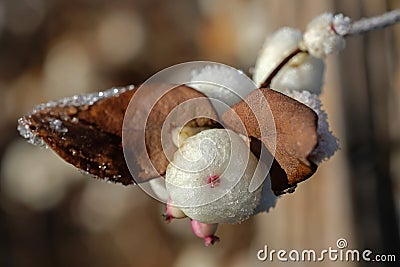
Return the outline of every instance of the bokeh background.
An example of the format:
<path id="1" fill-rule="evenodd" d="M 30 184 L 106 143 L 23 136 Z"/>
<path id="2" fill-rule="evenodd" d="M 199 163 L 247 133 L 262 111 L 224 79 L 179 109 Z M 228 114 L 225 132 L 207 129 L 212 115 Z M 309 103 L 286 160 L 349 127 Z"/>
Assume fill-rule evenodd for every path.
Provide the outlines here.
<path id="1" fill-rule="evenodd" d="M 223 62 L 250 73 L 264 39 L 278 27 L 289 26 L 304 29 L 308 21 L 322 12 L 342 12 L 354 19 L 375 15 L 400 7 L 400 1 L 234 0 L 172 0 L 168 1 L 154 0 L 0 0 L 0 266 L 195 266 L 286 266 L 287 263 L 257 261 L 256 253 L 266 245 L 271 249 L 320 249 L 335 248 L 337 238 L 346 238 L 350 248 L 370 249 L 377 253 L 399 254 L 400 168 L 400 25 L 348 39 L 346 50 L 328 58 L 322 99 L 333 131 L 340 140 L 341 150 L 330 160 L 320 166 L 316 175 L 300 185 L 294 194 L 284 195 L 270 213 L 259 215 L 240 225 L 220 225 L 218 232 L 221 242 L 212 247 L 204 247 L 201 240 L 192 235 L 188 220 L 176 221 L 167 226 L 162 220 L 163 206 L 143 193 L 139 188 L 105 183 L 83 175 L 48 150 L 43 150 L 26 143 L 16 132 L 16 120 L 37 104 L 79 93 L 99 91 L 115 86 L 140 83 L 161 69 L 184 61 L 205 60 Z M 320 266 L 362 266 L 366 263 L 324 262 L 313 264 Z M 291 263 L 295 266 L 309 266 L 311 263 Z"/>

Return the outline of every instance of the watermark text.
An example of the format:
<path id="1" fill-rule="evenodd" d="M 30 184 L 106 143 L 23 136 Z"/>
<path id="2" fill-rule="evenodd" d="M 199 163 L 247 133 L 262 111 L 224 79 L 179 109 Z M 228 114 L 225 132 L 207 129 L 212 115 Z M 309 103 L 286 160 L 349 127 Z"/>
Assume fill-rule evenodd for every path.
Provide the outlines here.
<path id="1" fill-rule="evenodd" d="M 320 250 L 308 249 L 299 250 L 295 249 L 290 250 L 278 249 L 280 250 L 270 249 L 266 244 L 263 249 L 258 250 L 257 255 L 257 259 L 260 261 L 266 261 L 297 262 L 317 262 L 328 261 L 337 262 L 335 261 L 358 262 L 362 261 L 369 262 L 396 262 L 396 254 L 375 254 L 369 249 L 360 250 L 356 249 L 347 249 L 348 244 L 346 239 L 341 238 L 336 241 L 336 247 L 329 247 L 329 248 Z"/>

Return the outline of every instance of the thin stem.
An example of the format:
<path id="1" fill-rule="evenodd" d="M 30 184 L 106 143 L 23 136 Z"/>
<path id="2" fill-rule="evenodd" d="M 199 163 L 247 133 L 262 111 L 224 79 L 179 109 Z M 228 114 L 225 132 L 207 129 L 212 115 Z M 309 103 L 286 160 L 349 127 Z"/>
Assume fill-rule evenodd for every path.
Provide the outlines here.
<path id="1" fill-rule="evenodd" d="M 360 34 L 374 30 L 383 28 L 394 24 L 400 21 L 400 9 L 396 9 L 396 10 L 391 11 L 378 16 L 373 17 L 369 18 L 363 18 L 357 21 L 353 22 L 349 31 L 345 36 L 350 36 Z"/>
<path id="2" fill-rule="evenodd" d="M 260 88 L 269 88 L 271 85 L 272 80 L 285 65 L 295 56 L 301 52 L 307 52 L 305 51 L 304 51 L 299 48 L 298 48 L 292 52 L 281 61 L 279 65 L 275 68 L 261 85 Z"/>

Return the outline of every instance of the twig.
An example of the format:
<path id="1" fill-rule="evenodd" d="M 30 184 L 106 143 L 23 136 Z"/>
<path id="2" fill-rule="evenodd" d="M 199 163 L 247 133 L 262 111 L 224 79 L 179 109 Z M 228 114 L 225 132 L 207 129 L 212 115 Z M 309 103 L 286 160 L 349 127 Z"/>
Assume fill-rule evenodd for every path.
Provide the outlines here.
<path id="1" fill-rule="evenodd" d="M 396 9 L 396 10 L 391 11 L 378 16 L 373 17 L 369 18 L 363 18 L 357 21 L 355 21 L 351 24 L 351 28 L 347 34 L 345 34 L 346 37 L 360 34 L 374 30 L 383 28 L 394 24 L 400 21 L 400 9 Z"/>
<path id="2" fill-rule="evenodd" d="M 282 60 L 280 64 L 275 68 L 261 85 L 260 88 L 269 88 L 271 85 L 272 80 L 285 65 L 295 56 L 299 53 L 302 52 L 307 52 L 302 50 L 299 48 L 298 48 L 292 52 Z"/>
<path id="3" fill-rule="evenodd" d="M 357 21 L 352 22 L 350 27 L 347 33 L 342 33 L 341 36 L 346 37 L 352 36 L 368 32 L 374 30 L 383 28 L 395 24 L 400 21 L 400 8 L 392 11 L 385 13 L 381 15 L 369 18 L 363 18 Z M 261 88 L 269 88 L 273 79 L 286 64 L 295 56 L 301 52 L 307 53 L 307 50 L 297 48 L 280 62 L 261 85 Z M 335 30 L 334 26 L 332 29 L 339 35 Z"/>

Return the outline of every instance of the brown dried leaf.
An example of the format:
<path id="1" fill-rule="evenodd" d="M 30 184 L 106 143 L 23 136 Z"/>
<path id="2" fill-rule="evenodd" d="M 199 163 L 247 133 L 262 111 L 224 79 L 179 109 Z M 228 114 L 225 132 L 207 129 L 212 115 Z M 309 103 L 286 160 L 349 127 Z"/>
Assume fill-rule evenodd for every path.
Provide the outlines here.
<path id="1" fill-rule="evenodd" d="M 317 144 L 317 115 L 310 108 L 295 100 L 271 89 L 258 89 L 247 96 L 244 101 L 239 102 L 224 114 L 222 119 L 224 126 L 246 135 L 254 137 L 261 140 L 270 153 L 274 154 L 275 160 L 271 169 L 271 175 L 272 189 L 278 193 L 293 187 L 298 183 L 307 179 L 316 171 L 317 166 L 312 162 L 308 158 L 310 154 Z"/>
<path id="2" fill-rule="evenodd" d="M 136 137 L 123 140 L 128 158 L 132 157 L 136 159 L 141 168 L 136 168 L 132 165 L 130 170 L 134 172 L 134 176 L 140 180 L 139 182 L 152 178 L 165 175 L 166 168 L 169 163 L 168 159 L 172 160 L 174 154 L 177 149 L 173 142 L 172 133 L 173 129 L 187 125 L 193 127 L 213 127 L 217 126 L 217 115 L 213 107 L 206 96 L 196 90 L 185 86 L 181 86 L 170 89 L 170 85 L 156 85 L 148 89 L 149 93 L 145 95 L 138 97 L 138 101 L 146 110 L 150 111 L 149 114 L 143 114 L 143 108 L 139 107 L 129 108 L 125 116 L 127 118 L 131 118 L 124 125 L 124 134 L 129 136 L 132 135 Z M 142 131 L 142 125 L 146 125 L 146 133 Z"/>
<path id="3" fill-rule="evenodd" d="M 132 90 L 109 96 L 89 104 L 80 105 L 72 104 L 66 104 L 61 101 L 50 105 L 43 105 L 31 114 L 23 117 L 19 121 L 19 130 L 24 137 L 34 140 L 41 139 L 62 158 L 76 167 L 99 178 L 121 183 L 126 185 L 142 181 L 165 174 L 165 170 L 168 163 L 161 146 L 161 128 L 167 114 L 183 101 L 194 98 L 203 98 L 202 111 L 207 110 L 207 114 L 210 114 L 211 118 L 216 118 L 214 110 L 209 102 L 204 102 L 205 96 L 194 89 L 184 86 L 180 86 L 173 89 L 158 100 L 146 122 L 146 149 L 136 149 L 134 143 L 141 138 L 135 136 L 135 131 L 131 139 L 133 155 L 135 160 L 132 164 L 135 172 L 140 173 L 140 181 L 134 181 L 125 161 L 122 145 L 122 130 L 125 112 L 132 97 L 138 90 Z M 148 108 L 148 103 L 143 102 L 129 110 L 138 115 L 146 113 L 144 109 Z M 190 123 L 201 125 L 214 124 L 211 119 L 202 118 Z M 158 173 L 141 161 L 148 155 Z M 144 88 L 150 92 L 157 89 L 157 85 L 152 88 Z M 175 152 L 176 147 L 172 147 L 170 151 Z M 191 114 L 197 110 L 190 110 Z"/>

